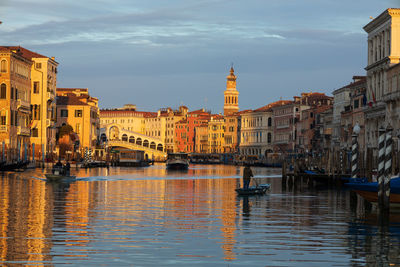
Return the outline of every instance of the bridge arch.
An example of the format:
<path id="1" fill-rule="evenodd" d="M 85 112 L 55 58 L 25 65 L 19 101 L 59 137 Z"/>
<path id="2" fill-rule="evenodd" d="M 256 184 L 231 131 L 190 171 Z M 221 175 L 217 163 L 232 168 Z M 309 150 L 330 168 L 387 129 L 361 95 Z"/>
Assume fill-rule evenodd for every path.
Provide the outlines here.
<path id="1" fill-rule="evenodd" d="M 152 149 L 156 149 L 156 143 L 155 142 L 151 142 L 150 145 L 151 150 Z"/>
<path id="2" fill-rule="evenodd" d="M 141 138 L 137 138 L 136 141 L 137 146 L 138 145 L 142 145 L 142 139 Z"/>
<path id="3" fill-rule="evenodd" d="M 134 136 L 130 136 L 129 139 L 130 144 L 131 143 L 135 143 L 135 137 Z"/>
<path id="4" fill-rule="evenodd" d="M 144 140 L 143 143 L 144 148 L 145 147 L 149 147 L 149 141 L 148 140 Z"/>
<path id="5" fill-rule="evenodd" d="M 123 134 L 121 140 L 127 142 L 128 141 L 128 137 L 127 134 Z"/>
<path id="6" fill-rule="evenodd" d="M 159 151 L 163 151 L 163 145 L 162 144 L 158 144 L 157 147 L 158 152 Z"/>

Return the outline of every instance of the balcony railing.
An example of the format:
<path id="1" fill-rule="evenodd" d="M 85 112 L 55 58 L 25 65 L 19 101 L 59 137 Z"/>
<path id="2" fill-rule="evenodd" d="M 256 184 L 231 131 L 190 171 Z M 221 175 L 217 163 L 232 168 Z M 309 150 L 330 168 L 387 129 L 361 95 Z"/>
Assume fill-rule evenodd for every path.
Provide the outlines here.
<path id="1" fill-rule="evenodd" d="M 17 134 L 20 135 L 26 136 L 30 136 L 30 129 L 29 127 L 19 126 L 18 126 L 17 130 Z"/>
<path id="2" fill-rule="evenodd" d="M 28 111 L 30 111 L 30 103 L 27 101 L 20 99 L 18 99 L 17 102 L 17 107 L 18 109 L 22 109 Z"/>

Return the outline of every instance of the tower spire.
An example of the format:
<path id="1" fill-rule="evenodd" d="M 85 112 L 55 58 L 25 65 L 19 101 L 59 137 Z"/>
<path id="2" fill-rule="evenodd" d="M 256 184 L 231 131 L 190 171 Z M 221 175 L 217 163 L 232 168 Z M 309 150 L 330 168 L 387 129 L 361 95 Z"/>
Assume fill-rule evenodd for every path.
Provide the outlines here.
<path id="1" fill-rule="evenodd" d="M 230 73 L 227 77 L 227 84 L 226 89 L 224 93 L 225 100 L 224 103 L 224 115 L 230 115 L 234 113 L 239 111 L 238 102 L 238 97 L 239 93 L 236 89 L 236 76 L 234 73 L 233 63 L 231 63 Z"/>

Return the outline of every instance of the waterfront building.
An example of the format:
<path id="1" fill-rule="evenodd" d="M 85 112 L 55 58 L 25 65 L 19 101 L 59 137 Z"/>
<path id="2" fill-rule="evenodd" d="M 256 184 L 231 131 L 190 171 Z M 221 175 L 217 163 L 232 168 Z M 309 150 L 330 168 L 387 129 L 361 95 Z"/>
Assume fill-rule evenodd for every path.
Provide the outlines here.
<path id="1" fill-rule="evenodd" d="M 273 113 L 272 108 L 277 105 L 281 104 L 281 101 L 278 101 L 254 110 L 243 111 L 240 115 L 241 119 L 240 138 L 240 142 L 239 149 L 240 155 L 245 156 L 254 156 L 260 159 L 266 157 L 267 153 L 272 152 L 273 150 Z"/>
<path id="2" fill-rule="evenodd" d="M 44 150 L 46 155 L 49 155 L 55 152 L 56 144 L 56 129 L 55 125 L 56 117 L 56 103 L 55 99 L 57 86 L 57 70 L 58 64 L 53 56 L 50 58 L 21 47 L 14 47 L 14 49 L 19 49 L 23 57 L 24 57 L 32 61 L 31 70 L 31 100 L 30 104 L 31 114 L 31 133 L 30 142 L 35 144 L 38 148 L 36 151 Z"/>
<path id="3" fill-rule="evenodd" d="M 112 109 L 100 109 L 100 127 L 104 129 L 107 125 L 114 124 L 120 125 L 121 129 L 137 133 L 144 134 L 146 130 L 146 126 L 145 122 L 147 117 L 151 117 L 157 115 L 157 113 L 153 112 L 136 111 L 136 106 L 131 104 L 125 104 L 122 108 Z"/>
<path id="4" fill-rule="evenodd" d="M 208 148 L 209 143 L 208 138 L 209 134 L 208 127 L 208 123 L 206 122 L 203 123 L 205 124 L 200 125 L 195 128 L 195 153 L 208 153 L 209 149 Z"/>
<path id="5" fill-rule="evenodd" d="M 195 151 L 195 128 L 206 123 L 210 120 L 211 114 L 203 109 L 192 111 L 193 112 L 188 112 L 186 118 L 183 119 L 175 124 L 175 145 L 178 152 L 182 152 L 191 153 Z"/>
<path id="6" fill-rule="evenodd" d="M 340 134 L 339 139 L 340 145 L 336 147 L 339 147 L 343 149 L 350 150 L 352 143 L 353 128 L 357 123 L 360 127 L 360 132 L 358 135 L 359 150 L 364 152 L 365 142 L 365 118 L 364 110 L 366 106 L 366 87 L 367 85 L 365 76 L 353 76 L 353 82 L 345 87 L 349 89 L 350 95 L 350 100 L 348 105 L 344 106 L 344 109 L 341 113 L 340 127 L 339 134 Z"/>
<path id="7" fill-rule="evenodd" d="M 387 124 L 389 124 L 393 127 L 395 136 L 400 137 L 400 79 L 400 64 L 396 64 L 389 68 L 387 72 L 388 87 L 388 91 L 384 98 L 387 107 L 386 112 L 386 116 Z M 400 142 L 399 145 L 400 147 Z"/>
<path id="8" fill-rule="evenodd" d="M 369 147 L 374 148 L 376 154 L 378 138 L 378 130 L 381 126 L 385 128 L 392 120 L 389 118 L 396 113 L 394 122 L 398 120 L 398 105 L 399 97 L 396 93 L 389 92 L 388 72 L 390 68 L 396 64 L 400 63 L 400 9 L 392 8 L 386 10 L 377 17 L 367 24 L 364 28 L 368 35 L 368 64 L 366 68 L 367 74 L 367 100 L 370 106 L 365 109 L 365 121 L 366 143 Z"/>
<path id="9" fill-rule="evenodd" d="M 223 152 L 226 153 L 234 153 L 238 152 L 239 145 L 240 141 L 240 112 L 236 112 L 238 113 L 233 113 L 232 115 L 228 115 L 224 116 L 224 143 Z"/>
<path id="10" fill-rule="evenodd" d="M 224 93 L 224 116 L 229 116 L 239 111 L 238 100 L 239 93 L 236 88 L 236 81 L 237 77 L 234 73 L 234 69 L 231 66 L 230 73 L 227 77 L 227 84 L 226 89 Z"/>
<path id="11" fill-rule="evenodd" d="M 224 135 L 224 117 L 221 115 L 212 115 L 208 123 L 208 153 L 223 153 L 224 143 L 225 140 Z"/>
<path id="12" fill-rule="evenodd" d="M 9 162 L 17 160 L 23 154 L 16 154 L 23 148 L 30 145 L 30 126 L 31 80 L 31 75 L 32 61 L 28 58 L 24 57 L 21 49 L 14 47 L 3 47 L 0 47 L 0 142 L 4 142 L 8 151 L 5 160 Z"/>
<path id="13" fill-rule="evenodd" d="M 100 124 L 99 118 L 98 99 L 94 97 L 90 96 L 87 88 L 57 88 L 57 123 L 56 125 L 58 128 L 64 125 L 70 125 L 79 138 L 79 144 L 81 148 L 92 148 L 96 146 L 98 140 Z"/>
<path id="14" fill-rule="evenodd" d="M 352 116 L 351 114 L 350 124 L 347 123 L 346 129 L 342 129 L 343 122 L 342 121 L 342 112 L 349 112 L 352 102 L 352 93 L 356 91 L 361 89 L 365 84 L 365 76 L 353 76 L 353 82 L 334 91 L 333 92 L 334 99 L 333 108 L 333 117 L 332 140 L 332 144 L 337 148 L 342 148 L 346 147 L 348 131 L 347 131 L 349 126 L 352 122 Z M 350 138 L 351 140 L 351 133 Z"/>
<path id="15" fill-rule="evenodd" d="M 328 109 L 332 108 L 333 101 L 333 97 L 329 97 L 322 93 L 303 93 L 300 101 L 309 107 L 303 110 L 302 110 L 300 115 L 296 123 L 296 133 L 295 150 L 299 153 L 303 153 L 307 152 L 320 150 L 318 139 L 319 139 L 320 132 L 316 128 L 316 126 L 319 122 L 320 113 L 321 113 Z"/>

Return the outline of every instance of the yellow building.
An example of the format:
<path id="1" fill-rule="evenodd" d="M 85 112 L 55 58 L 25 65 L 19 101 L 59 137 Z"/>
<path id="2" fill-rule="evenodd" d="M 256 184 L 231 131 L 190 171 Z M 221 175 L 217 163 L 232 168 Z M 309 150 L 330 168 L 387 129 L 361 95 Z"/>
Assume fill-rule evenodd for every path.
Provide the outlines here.
<path id="1" fill-rule="evenodd" d="M 204 123 L 204 125 L 197 126 L 195 129 L 195 152 L 198 153 L 208 153 L 208 124 L 206 123 Z"/>
<path id="2" fill-rule="evenodd" d="M 240 113 L 234 113 L 234 114 L 227 116 L 225 116 L 224 121 L 224 152 L 227 153 L 233 153 L 237 152 L 239 144 L 239 117 Z"/>
<path id="3" fill-rule="evenodd" d="M 221 115 L 213 115 L 212 114 L 211 119 L 208 123 L 208 153 L 223 153 L 224 141 L 224 117 Z"/>
<path id="4" fill-rule="evenodd" d="M 2 46 L 0 49 L 0 142 L 5 142 L 8 152 L 5 159 L 9 162 L 14 161 L 18 159 L 17 151 L 22 149 L 30 144 L 30 130 L 29 126 L 30 120 L 31 84 L 31 71 L 32 61 L 24 57 L 20 49 L 15 47 L 6 47 Z"/>
<path id="5" fill-rule="evenodd" d="M 74 88 L 57 88 L 57 127 L 60 127 L 64 125 L 70 125 L 79 137 L 80 145 L 81 148 L 92 148 L 96 145 L 100 127 L 99 118 L 98 99 L 89 95 L 88 89 Z"/>
<path id="6" fill-rule="evenodd" d="M 158 115 L 154 112 L 145 112 L 136 110 L 136 105 L 128 104 L 123 107 L 116 109 L 104 109 L 100 110 L 100 127 L 104 129 L 106 125 L 113 124 L 118 124 L 124 130 L 142 134 L 145 134 L 146 130 L 146 126 L 145 122 L 147 117 Z"/>
<path id="7" fill-rule="evenodd" d="M 43 148 L 46 154 L 52 153 L 55 148 L 56 134 L 55 122 L 56 118 L 56 106 L 55 97 L 57 85 L 57 68 L 58 64 L 54 58 L 50 58 L 31 51 L 21 47 L 14 47 L 22 53 L 22 56 L 32 61 L 31 70 L 31 115 L 31 143 L 35 143 L 38 148 L 37 152 Z"/>

